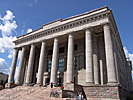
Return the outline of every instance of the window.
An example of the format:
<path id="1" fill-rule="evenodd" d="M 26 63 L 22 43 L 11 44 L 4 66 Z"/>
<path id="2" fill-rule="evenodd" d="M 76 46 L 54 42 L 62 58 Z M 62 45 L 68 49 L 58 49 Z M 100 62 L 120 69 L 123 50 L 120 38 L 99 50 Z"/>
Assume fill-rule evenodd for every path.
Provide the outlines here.
<path id="1" fill-rule="evenodd" d="M 48 62 L 47 72 L 51 72 L 51 67 L 52 61 L 50 59 Z"/>
<path id="2" fill-rule="evenodd" d="M 75 52 L 78 48 L 76 43 L 74 46 L 74 50 Z"/>
<path id="3" fill-rule="evenodd" d="M 48 51 L 48 55 L 52 55 L 53 51 L 52 49 Z"/>
<path id="4" fill-rule="evenodd" d="M 77 70 L 77 57 L 75 55 L 74 60 L 74 69 Z"/>
<path id="5" fill-rule="evenodd" d="M 64 58 L 60 59 L 59 60 L 58 67 L 58 71 L 63 71 L 64 69 Z"/>
<path id="6" fill-rule="evenodd" d="M 64 47 L 60 47 L 62 48 L 59 48 L 59 53 L 64 53 Z"/>

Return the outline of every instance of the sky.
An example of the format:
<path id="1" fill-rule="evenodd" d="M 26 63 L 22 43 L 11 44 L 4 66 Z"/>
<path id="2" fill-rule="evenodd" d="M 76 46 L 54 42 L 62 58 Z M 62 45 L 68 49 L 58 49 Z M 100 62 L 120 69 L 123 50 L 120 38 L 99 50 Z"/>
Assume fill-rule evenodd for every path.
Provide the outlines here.
<path id="1" fill-rule="evenodd" d="M 15 46 L 12 41 L 13 41 L 17 38 L 16 37 L 20 36 L 37 29 L 41 27 L 45 24 L 58 19 L 62 18 L 62 19 L 66 18 L 83 13 L 99 8 L 104 6 L 108 6 L 110 10 L 111 8 L 113 12 L 113 13 L 116 23 L 121 39 L 126 56 L 127 57 L 129 57 L 133 62 L 133 48 L 132 44 L 133 40 L 133 30 L 132 32 L 133 26 L 133 0 L 0 0 L 0 72 L 4 73 L 9 74 L 9 72 L 12 61 L 14 50 L 14 46 Z M 20 55 L 19 55 L 18 60 L 19 62 L 19 59 Z M 18 67 L 18 62 L 17 65 Z"/>

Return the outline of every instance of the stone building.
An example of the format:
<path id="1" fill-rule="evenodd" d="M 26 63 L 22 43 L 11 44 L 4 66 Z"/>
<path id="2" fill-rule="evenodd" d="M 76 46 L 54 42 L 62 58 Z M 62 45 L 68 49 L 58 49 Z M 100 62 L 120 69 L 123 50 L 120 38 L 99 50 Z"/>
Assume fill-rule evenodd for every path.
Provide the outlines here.
<path id="1" fill-rule="evenodd" d="M 8 83 L 8 75 L 1 72 L 0 73 L 0 85 L 4 85 L 7 81 Z"/>
<path id="2" fill-rule="evenodd" d="M 49 23 L 44 25 L 40 28 L 24 35 L 17 37 L 17 41 L 14 41 L 15 45 L 15 50 L 9 77 L 9 83 L 14 81 L 14 76 L 16 67 L 17 59 L 19 51 L 22 51 L 21 54 L 16 80 L 16 84 L 20 85 L 24 84 L 29 85 L 34 84 L 39 86 L 43 85 L 47 85 L 52 82 L 54 85 L 59 86 L 73 82 L 77 84 L 82 86 L 85 93 L 88 98 L 95 98 L 95 95 L 90 94 L 90 92 L 98 92 L 97 96 L 98 98 L 101 91 L 103 94 L 103 98 L 124 98 L 123 95 L 128 94 L 132 89 L 132 78 L 131 74 L 132 70 L 132 66 L 131 61 L 126 59 L 123 49 L 118 30 L 111 10 L 107 7 L 103 7 L 98 9 L 78 15 L 74 16 L 64 19 L 60 19 Z M 108 93 L 108 96 L 104 96 L 104 92 L 103 89 Z M 96 91 L 89 90 L 92 89 Z M 116 90 L 116 93 L 113 91 Z"/>

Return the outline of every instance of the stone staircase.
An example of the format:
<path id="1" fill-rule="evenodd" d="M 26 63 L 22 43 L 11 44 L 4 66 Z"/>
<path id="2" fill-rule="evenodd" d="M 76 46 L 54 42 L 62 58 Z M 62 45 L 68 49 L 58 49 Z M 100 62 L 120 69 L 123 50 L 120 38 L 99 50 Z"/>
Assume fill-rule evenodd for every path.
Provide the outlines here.
<path id="1" fill-rule="evenodd" d="M 50 87 L 41 87 L 25 86 L 19 86 L 9 89 L 4 89 L 0 91 L 0 100 L 75 100 L 77 99 L 66 98 L 62 98 L 62 94 L 63 94 L 61 89 L 59 88 L 61 87 L 56 87 L 51 89 Z"/>

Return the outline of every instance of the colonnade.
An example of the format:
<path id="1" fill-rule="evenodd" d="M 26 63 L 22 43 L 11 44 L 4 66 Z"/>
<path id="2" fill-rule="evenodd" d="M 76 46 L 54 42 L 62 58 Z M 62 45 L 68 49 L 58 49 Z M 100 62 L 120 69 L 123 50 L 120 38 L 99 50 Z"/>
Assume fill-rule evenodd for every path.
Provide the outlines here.
<path id="1" fill-rule="evenodd" d="M 86 50 L 85 54 L 86 62 L 85 60 L 86 70 L 86 84 L 99 84 L 99 78 L 98 60 L 98 55 L 97 46 L 97 42 L 95 38 L 92 41 L 92 33 L 91 28 L 87 28 L 85 31 L 85 44 Z M 105 51 L 106 59 L 107 75 L 108 79 L 108 83 L 112 84 L 117 82 L 116 76 L 114 59 L 113 50 L 113 46 L 111 36 L 111 32 L 110 25 L 108 24 L 104 24 L 103 27 L 104 33 Z M 73 33 L 70 33 L 68 36 L 68 41 L 67 60 L 67 78 L 66 82 L 69 83 L 72 81 L 74 81 L 73 72 L 74 68 L 74 37 Z M 57 79 L 58 58 L 59 54 L 59 41 L 58 37 L 55 37 L 54 40 L 53 51 L 52 60 L 51 71 L 50 82 L 56 83 Z M 37 80 L 37 84 L 42 85 L 43 83 L 43 79 L 44 67 L 47 67 L 45 66 L 44 65 L 44 61 L 46 58 L 46 41 L 42 41 L 40 56 L 39 63 Z M 26 84 L 30 84 L 33 70 L 33 62 L 35 58 L 35 50 L 36 46 L 35 44 L 31 44 L 30 54 L 29 57 L 27 73 L 26 80 Z M 22 49 L 21 58 L 20 58 L 18 71 L 17 73 L 16 84 L 21 84 L 22 76 L 22 71 L 24 60 L 26 47 L 22 47 Z M 14 81 L 14 77 L 17 60 L 18 54 L 18 49 L 15 49 L 14 55 L 10 72 L 9 79 L 9 83 L 12 81 Z M 94 47 L 92 46 L 92 42 L 94 43 Z"/>

